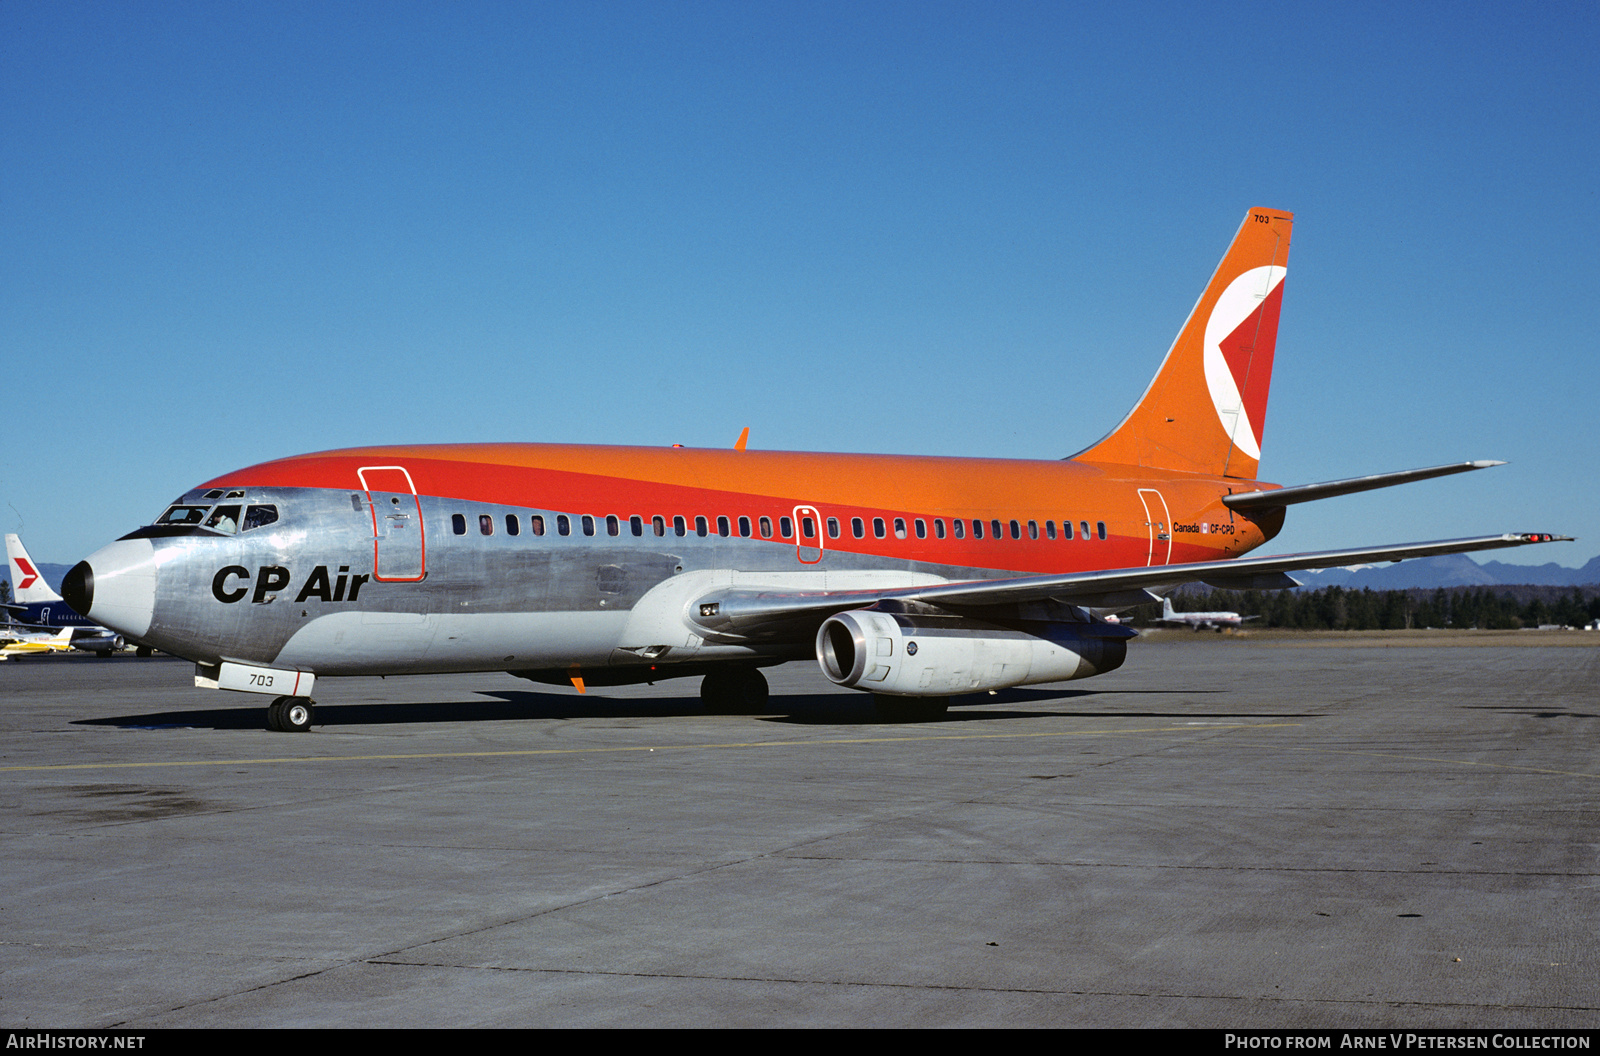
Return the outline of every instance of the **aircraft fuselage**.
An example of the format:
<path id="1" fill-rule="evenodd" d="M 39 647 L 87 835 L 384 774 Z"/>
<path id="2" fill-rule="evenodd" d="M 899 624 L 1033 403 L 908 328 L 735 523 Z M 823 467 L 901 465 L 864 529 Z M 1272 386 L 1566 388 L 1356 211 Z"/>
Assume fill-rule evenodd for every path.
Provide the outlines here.
<path id="1" fill-rule="evenodd" d="M 96 558 L 95 614 L 146 642 L 203 664 L 232 662 L 316 671 L 320 675 L 657 665 L 666 678 L 675 663 L 718 660 L 776 661 L 811 655 L 805 640 L 719 640 L 683 608 L 718 587 L 844 590 L 1209 560 L 1240 554 L 1268 539 L 1278 525 L 1230 512 L 1219 500 L 1239 482 L 1071 462 L 527 445 L 369 448 L 284 459 L 224 475 L 185 494 L 171 507 L 193 521 L 141 528 L 108 548 L 132 574 L 117 577 L 109 555 Z M 247 508 L 272 507 L 272 522 L 231 533 L 204 526 L 222 508 L 237 509 L 224 525 L 237 528 Z"/>

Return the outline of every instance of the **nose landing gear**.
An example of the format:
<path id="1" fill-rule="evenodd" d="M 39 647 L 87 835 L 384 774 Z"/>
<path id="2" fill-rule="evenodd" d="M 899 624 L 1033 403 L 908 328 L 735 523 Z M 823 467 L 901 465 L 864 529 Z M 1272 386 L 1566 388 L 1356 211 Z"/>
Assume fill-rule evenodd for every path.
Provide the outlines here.
<path id="1" fill-rule="evenodd" d="M 314 722 L 314 701 L 305 697 L 279 696 L 269 705 L 267 711 L 267 724 L 269 729 L 275 732 L 306 732 Z"/>

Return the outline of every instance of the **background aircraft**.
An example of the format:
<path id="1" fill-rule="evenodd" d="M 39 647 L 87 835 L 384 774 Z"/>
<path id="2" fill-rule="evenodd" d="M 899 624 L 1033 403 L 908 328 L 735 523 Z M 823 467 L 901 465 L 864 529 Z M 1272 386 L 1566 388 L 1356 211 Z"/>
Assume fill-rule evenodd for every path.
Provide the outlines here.
<path id="1" fill-rule="evenodd" d="M 1549 542 L 1549 533 L 1509 534 L 1258 558 L 1242 556 L 1278 534 L 1289 505 L 1497 465 L 1473 461 L 1286 488 L 1257 480 L 1292 221 L 1285 211 L 1251 209 L 1141 401 L 1108 436 L 1071 459 L 1048 461 L 520 444 L 359 448 L 286 458 L 225 474 L 184 494 L 152 523 L 99 550 L 63 579 L 68 602 L 108 626 L 194 661 L 198 685 L 275 695 L 267 723 L 284 732 L 310 727 L 314 684 L 320 676 L 494 670 L 580 688 L 702 676 L 701 696 L 710 710 L 755 710 L 767 700 L 763 666 L 811 658 L 834 683 L 874 693 L 886 718 L 940 716 L 951 695 L 1094 676 L 1121 666 L 1132 631 L 1091 611 L 1140 604 L 1186 581 L 1236 589 L 1293 587 L 1287 571 Z"/>
<path id="2" fill-rule="evenodd" d="M 1212 612 L 1189 612 L 1183 613 L 1175 611 L 1169 597 L 1162 597 L 1163 612 L 1160 622 L 1191 626 L 1196 632 L 1210 627 L 1220 632 L 1225 628 L 1241 626 L 1246 620 L 1260 618 L 1256 616 L 1243 617 L 1237 612 L 1220 611 Z"/>
<path id="3" fill-rule="evenodd" d="M 13 588 L 12 601 L 3 606 L 17 642 L 57 642 L 61 640 L 58 632 L 65 630 L 71 648 L 107 655 L 124 647 L 126 639 L 84 616 L 68 604 L 48 583 L 30 556 L 17 534 L 7 534 L 5 538 Z"/>
<path id="4" fill-rule="evenodd" d="M 18 659 L 24 656 L 68 652 L 74 647 L 74 631 L 70 628 L 65 628 L 55 633 L 33 632 L 8 630 L 0 636 L 0 661 Z"/>

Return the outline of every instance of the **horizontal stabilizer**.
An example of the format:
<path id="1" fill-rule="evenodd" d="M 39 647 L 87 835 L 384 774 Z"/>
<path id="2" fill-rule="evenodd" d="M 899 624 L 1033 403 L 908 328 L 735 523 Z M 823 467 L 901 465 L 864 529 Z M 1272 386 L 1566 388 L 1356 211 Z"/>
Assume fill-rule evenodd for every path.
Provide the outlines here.
<path id="1" fill-rule="evenodd" d="M 965 581 L 881 590 L 798 592 L 725 589 L 702 597 L 691 609 L 694 621 L 710 633 L 737 636 L 781 633 L 797 621 L 818 620 L 837 612 L 866 607 L 888 600 L 915 601 L 955 610 L 1056 599 L 1083 606 L 1124 606 L 1151 599 L 1142 595 L 1193 582 L 1264 580 L 1283 586 L 1298 585 L 1286 573 L 1295 570 L 1384 562 L 1570 540 L 1550 533 L 1511 533 L 1499 535 L 1286 555 L 993 580 Z"/>
<path id="2" fill-rule="evenodd" d="M 1231 494 L 1223 497 L 1222 502 L 1232 510 L 1247 510 L 1279 507 L 1327 498 L 1506 464 L 1502 461 L 1479 460 L 1410 470 L 1269 490 Z"/>

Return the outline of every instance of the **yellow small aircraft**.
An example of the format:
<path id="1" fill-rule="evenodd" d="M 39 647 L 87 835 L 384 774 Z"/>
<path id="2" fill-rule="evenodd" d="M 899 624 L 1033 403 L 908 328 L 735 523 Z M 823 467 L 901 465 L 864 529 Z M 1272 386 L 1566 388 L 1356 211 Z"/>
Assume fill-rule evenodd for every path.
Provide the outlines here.
<path id="1" fill-rule="evenodd" d="M 15 639 L 0 647 L 0 662 L 27 655 L 71 652 L 74 628 L 64 628 L 54 635 L 41 634 L 22 634 Z"/>

